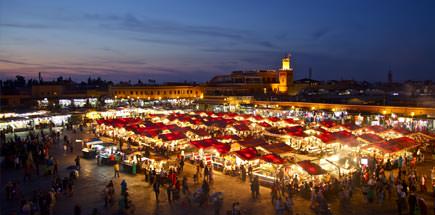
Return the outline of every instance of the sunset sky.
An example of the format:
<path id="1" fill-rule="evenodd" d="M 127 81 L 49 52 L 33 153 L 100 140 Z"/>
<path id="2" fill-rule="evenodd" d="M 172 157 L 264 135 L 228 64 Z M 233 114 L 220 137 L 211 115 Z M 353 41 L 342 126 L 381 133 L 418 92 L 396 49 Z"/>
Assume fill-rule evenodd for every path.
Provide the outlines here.
<path id="1" fill-rule="evenodd" d="M 11 78 L 18 74 L 35 78 L 40 71 L 47 80 L 61 75 L 78 80 L 86 79 L 90 76 L 118 81 L 122 80 L 153 79 L 160 81 L 206 81 L 218 74 L 225 74 L 234 70 L 276 69 L 280 67 L 280 58 L 287 53 L 292 53 L 296 79 L 307 77 L 309 66 L 313 71 L 313 78 L 322 80 L 337 79 L 349 79 L 375 81 L 386 81 L 389 67 L 393 70 L 394 79 L 400 81 L 411 79 L 416 80 L 435 80 L 435 1 L 381 1 L 377 0 L 315 1 L 224 1 L 167 1 L 163 0 L 147 1 L 111 1 L 107 0 L 95 1 L 42 1 L 0 0 L 0 79 Z"/>

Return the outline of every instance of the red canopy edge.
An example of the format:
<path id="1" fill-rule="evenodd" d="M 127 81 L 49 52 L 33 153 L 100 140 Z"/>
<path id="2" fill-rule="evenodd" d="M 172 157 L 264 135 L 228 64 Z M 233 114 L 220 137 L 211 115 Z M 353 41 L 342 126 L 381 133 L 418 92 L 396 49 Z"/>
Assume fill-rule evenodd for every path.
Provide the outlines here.
<path id="1" fill-rule="evenodd" d="M 272 153 L 272 154 L 263 155 L 261 158 L 263 160 L 270 163 L 277 164 L 282 164 L 286 161 L 278 155 Z"/>

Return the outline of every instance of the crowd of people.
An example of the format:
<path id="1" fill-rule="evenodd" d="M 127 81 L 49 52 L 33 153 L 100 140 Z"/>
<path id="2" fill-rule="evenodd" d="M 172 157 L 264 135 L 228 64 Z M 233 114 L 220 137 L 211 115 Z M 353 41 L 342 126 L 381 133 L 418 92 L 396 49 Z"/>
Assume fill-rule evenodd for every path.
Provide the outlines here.
<path id="1" fill-rule="evenodd" d="M 62 143 L 64 144 L 65 153 L 73 153 L 73 145 L 66 135 L 61 138 L 61 131 L 55 131 L 50 127 L 48 131 L 40 130 L 39 132 L 31 131 L 23 137 L 14 134 L 8 137 L 5 133 L 1 133 L 1 154 L 5 159 L 2 163 L 3 170 L 19 170 L 23 172 L 23 180 L 9 180 L 4 187 L 5 198 L 9 203 L 19 202 L 19 214 L 53 214 L 53 209 L 56 203 L 57 199 L 63 196 L 66 198 L 73 196 L 73 190 L 74 184 L 77 178 L 80 164 L 79 158 L 76 158 L 76 165 L 70 168 L 66 176 L 61 177 L 59 171 L 59 165 L 57 159 L 49 153 L 51 148 Z M 42 178 L 46 180 L 51 180 L 50 186 L 41 188 L 34 188 L 30 195 L 26 195 L 22 189 L 24 184 L 33 182 Z"/>

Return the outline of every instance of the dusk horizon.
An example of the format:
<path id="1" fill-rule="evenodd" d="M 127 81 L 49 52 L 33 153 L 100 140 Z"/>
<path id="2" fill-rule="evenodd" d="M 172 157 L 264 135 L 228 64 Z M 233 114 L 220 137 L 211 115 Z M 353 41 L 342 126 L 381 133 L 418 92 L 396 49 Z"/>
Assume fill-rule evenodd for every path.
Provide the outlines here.
<path id="1" fill-rule="evenodd" d="M 416 80 L 434 80 L 435 39 L 435 29 L 430 20 L 434 20 L 435 14 L 431 13 L 434 3 L 427 1 L 410 4 L 402 0 L 393 4 L 375 1 L 336 3 L 318 3 L 314 4 L 282 1 L 272 4 L 264 2 L 225 2 L 206 4 L 191 1 L 180 3 L 165 4 L 160 2 L 124 4 L 120 2 L 90 2 L 44 1 L 33 2 L 9 1 L 0 1 L 0 79 L 12 79 L 17 75 L 36 79 L 40 71 L 46 81 L 60 76 L 69 77 L 79 82 L 90 77 L 116 81 L 131 81 L 152 79 L 162 82 L 174 81 L 205 82 L 216 76 L 239 70 L 258 70 L 279 69 L 282 56 L 291 53 L 295 79 L 308 78 L 308 69 L 312 68 L 312 78 L 316 80 L 328 80 L 387 81 L 387 73 L 391 68 L 395 81 Z"/>

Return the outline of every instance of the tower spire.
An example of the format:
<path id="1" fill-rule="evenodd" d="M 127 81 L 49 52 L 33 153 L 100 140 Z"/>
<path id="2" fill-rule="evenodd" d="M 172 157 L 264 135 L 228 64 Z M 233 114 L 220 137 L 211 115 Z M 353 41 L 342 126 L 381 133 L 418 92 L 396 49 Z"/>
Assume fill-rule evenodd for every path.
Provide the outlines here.
<path id="1" fill-rule="evenodd" d="M 284 58 L 283 56 L 282 62 L 282 66 L 281 70 L 289 70 L 291 69 L 290 60 L 290 56 L 291 58 L 290 54 L 287 54 Z"/>
<path id="2" fill-rule="evenodd" d="M 391 65 L 388 72 L 388 82 L 390 85 L 393 81 L 393 76 L 391 68 Z"/>

